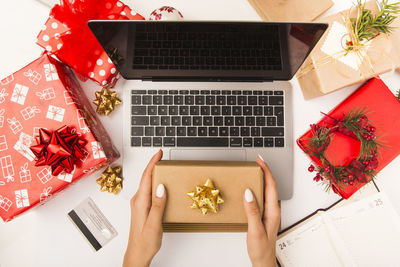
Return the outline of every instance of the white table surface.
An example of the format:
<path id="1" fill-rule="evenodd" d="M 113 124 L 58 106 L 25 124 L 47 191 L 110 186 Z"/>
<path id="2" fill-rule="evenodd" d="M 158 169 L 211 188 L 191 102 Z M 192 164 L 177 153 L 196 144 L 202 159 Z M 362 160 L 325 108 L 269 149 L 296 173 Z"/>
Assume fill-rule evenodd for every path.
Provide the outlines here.
<path id="1" fill-rule="evenodd" d="M 99 172 L 83 179 L 69 187 L 45 205 L 29 212 L 8 223 L 0 222 L 0 267 L 41 266 L 121 266 L 128 236 L 130 212 L 129 205 L 129 195 L 122 193 L 118 196 L 100 192 L 95 180 L 99 176 Z M 247 254 L 244 233 L 227 234 L 218 233 L 214 234 L 165 234 L 162 248 L 151 266 L 175 267 L 230 266 L 250 266 Z M 7 0 L 0 3 L 0 77 L 4 77 L 19 69 L 38 57 L 43 50 L 35 43 L 36 37 L 48 16 L 49 8 L 34 0 Z M 151 0 L 126 0 L 125 2 L 147 18 L 153 9 L 169 4 L 180 10 L 187 19 L 200 20 L 261 20 L 246 0 L 167 0 L 163 1 Z M 295 150 L 294 195 L 292 199 L 282 202 L 282 228 L 287 227 L 317 209 L 326 207 L 339 199 L 334 193 L 327 193 L 313 181 L 306 169 L 310 161 L 296 146 Z M 120 234 L 97 253 L 92 249 L 68 219 L 66 214 L 80 202 L 89 196 L 94 200 Z M 308 125 L 320 118 L 320 111 L 328 111 L 353 92 L 356 87 L 347 88 L 332 94 L 308 101 L 304 100 L 296 79 L 292 79 L 294 95 L 294 136 L 298 137 L 308 129 Z M 381 190 L 385 191 L 400 214 L 400 166 L 400 156 L 378 174 L 377 183 Z M 108 117 L 100 117 L 113 139 L 117 148 L 122 152 L 122 107 Z M 382 78 L 393 91 L 400 89 L 400 74 L 394 73 Z M 353 1 L 335 0 L 335 5 L 325 14 L 330 14 L 349 7 Z M 93 98 L 93 91 L 100 88 L 91 81 L 82 84 L 89 98 Z M 131 177 L 125 179 L 138 179 L 144 166 Z M 121 91 L 121 84 L 115 88 Z"/>

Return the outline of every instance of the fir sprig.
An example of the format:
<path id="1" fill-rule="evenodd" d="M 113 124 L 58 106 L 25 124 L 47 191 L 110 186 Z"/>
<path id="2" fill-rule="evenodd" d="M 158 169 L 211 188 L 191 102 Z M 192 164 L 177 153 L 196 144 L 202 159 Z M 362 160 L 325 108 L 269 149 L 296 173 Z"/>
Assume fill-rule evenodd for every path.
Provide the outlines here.
<path id="1" fill-rule="evenodd" d="M 371 11 L 365 8 L 365 2 L 362 4 L 362 0 L 358 0 L 358 6 L 360 9 L 359 17 L 355 18 L 351 18 L 352 25 L 355 32 L 356 36 L 360 42 L 364 41 L 368 41 L 376 37 L 381 33 L 391 33 L 395 29 L 389 25 L 396 19 L 397 15 L 400 11 L 400 2 L 393 3 L 389 4 L 388 0 L 384 0 L 379 4 L 380 8 L 380 12 L 374 16 Z"/>
<path id="2" fill-rule="evenodd" d="M 396 95 L 397 98 L 400 102 L 400 91 L 399 89 Z"/>

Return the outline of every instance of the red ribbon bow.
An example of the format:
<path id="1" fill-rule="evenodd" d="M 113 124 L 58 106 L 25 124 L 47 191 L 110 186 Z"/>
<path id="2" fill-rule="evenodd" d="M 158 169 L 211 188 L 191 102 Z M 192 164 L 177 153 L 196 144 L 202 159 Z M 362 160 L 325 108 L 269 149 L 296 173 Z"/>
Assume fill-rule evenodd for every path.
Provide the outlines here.
<path id="1" fill-rule="evenodd" d="M 84 154 L 81 150 L 86 143 L 77 133 L 73 133 L 71 129 L 67 126 L 63 126 L 55 131 L 49 131 L 43 128 L 39 129 L 39 136 L 36 137 L 37 145 L 31 146 L 30 148 L 37 158 L 36 166 L 42 166 L 49 165 L 52 169 L 52 175 L 56 176 L 63 171 L 71 173 L 77 160 L 84 158 Z"/>
<path id="2" fill-rule="evenodd" d="M 120 4 L 117 5 L 118 0 L 89 0 L 81 1 L 61 0 L 59 5 L 55 5 L 51 11 L 50 16 L 64 24 L 68 29 L 68 31 L 62 32 L 59 37 L 62 45 L 58 50 L 54 52 L 61 60 L 70 62 L 74 70 L 86 77 L 93 69 L 99 56 L 99 53 L 104 51 L 87 25 L 88 20 L 107 20 L 111 18 L 116 20 L 129 19 L 126 15 L 121 14 L 126 5 Z M 88 64 L 89 61 L 92 65 Z"/>

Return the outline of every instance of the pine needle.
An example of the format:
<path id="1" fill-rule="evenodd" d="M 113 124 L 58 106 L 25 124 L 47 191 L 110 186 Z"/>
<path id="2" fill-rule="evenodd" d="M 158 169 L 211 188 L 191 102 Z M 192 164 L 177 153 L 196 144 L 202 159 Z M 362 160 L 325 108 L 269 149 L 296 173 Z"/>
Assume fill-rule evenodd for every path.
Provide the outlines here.
<path id="1" fill-rule="evenodd" d="M 400 91 L 399 89 L 396 96 L 399 101 L 400 101 Z"/>
<path id="2" fill-rule="evenodd" d="M 362 0 L 358 0 L 358 6 L 360 9 L 360 15 L 357 20 L 357 18 L 352 18 L 351 21 L 358 37 L 359 41 L 368 41 L 376 37 L 381 33 L 387 34 L 391 33 L 395 29 L 389 25 L 396 19 L 397 15 L 400 11 L 400 2 L 393 3 L 389 4 L 387 0 L 383 0 L 379 5 L 381 10 L 378 14 L 374 15 L 371 12 L 371 11 L 365 8 L 365 2 L 362 4 Z"/>

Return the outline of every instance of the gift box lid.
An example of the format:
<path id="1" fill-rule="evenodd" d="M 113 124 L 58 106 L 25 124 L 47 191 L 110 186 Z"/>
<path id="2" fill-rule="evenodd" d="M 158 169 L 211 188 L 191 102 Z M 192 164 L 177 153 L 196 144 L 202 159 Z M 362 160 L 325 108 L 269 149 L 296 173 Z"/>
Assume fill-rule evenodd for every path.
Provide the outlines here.
<path id="1" fill-rule="evenodd" d="M 378 165 L 376 172 L 380 171 L 400 154 L 400 103 L 380 78 L 373 78 L 366 83 L 326 115 L 335 118 L 339 118 L 353 110 L 358 109 L 366 108 L 368 118 L 371 124 L 376 127 L 376 135 L 382 146 L 379 150 Z M 360 150 L 360 142 L 339 133 L 333 133 L 330 144 L 326 152 L 326 157 L 338 165 L 347 164 L 353 158 L 357 156 Z M 347 199 L 365 184 L 360 184 L 352 186 L 346 186 L 342 189 L 338 187 L 336 188 L 341 196 Z M 306 151 L 302 143 L 313 136 L 312 130 L 309 130 L 296 141 L 303 151 Z M 316 124 L 320 125 L 326 125 L 324 118 Z M 319 160 L 313 157 L 310 158 L 318 165 Z"/>
<path id="2" fill-rule="evenodd" d="M 160 161 L 155 167 L 153 171 L 153 193 L 155 192 L 157 185 L 162 183 L 166 187 L 167 195 L 167 202 L 163 220 L 164 224 L 175 224 L 176 227 L 185 229 L 190 223 L 193 231 L 198 231 L 205 228 L 211 230 L 221 223 L 226 229 L 232 229 L 247 225 L 247 219 L 243 207 L 243 194 L 246 188 L 250 188 L 254 194 L 261 211 L 263 210 L 263 202 L 264 182 L 262 169 L 254 162 L 235 162 L 213 161 L 174 161 Z M 219 204 L 219 209 L 217 213 L 209 212 L 204 216 L 199 209 L 190 209 L 193 201 L 186 193 L 194 191 L 197 185 L 203 185 L 207 179 L 211 179 L 215 187 L 220 190 L 224 203 Z"/>

